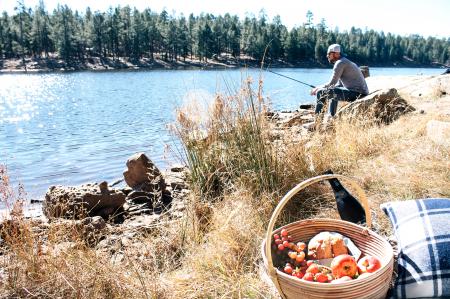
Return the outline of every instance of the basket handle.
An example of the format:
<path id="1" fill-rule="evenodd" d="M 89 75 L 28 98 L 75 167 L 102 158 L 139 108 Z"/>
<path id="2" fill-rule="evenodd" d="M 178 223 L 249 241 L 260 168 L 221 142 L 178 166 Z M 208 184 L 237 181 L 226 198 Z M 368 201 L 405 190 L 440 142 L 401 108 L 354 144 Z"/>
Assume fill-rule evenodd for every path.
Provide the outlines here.
<path id="1" fill-rule="evenodd" d="M 355 189 L 360 200 L 361 201 L 365 211 L 366 221 L 368 227 L 371 228 L 372 224 L 368 201 L 366 195 L 364 191 L 354 180 L 342 175 L 334 174 L 327 175 L 322 175 L 311 178 L 304 181 L 298 184 L 285 195 L 278 204 L 274 211 L 272 215 L 267 229 L 265 241 L 265 253 L 267 258 L 268 266 L 268 271 L 270 276 L 275 283 L 276 286 L 282 295 L 280 287 L 276 278 L 276 271 L 274 267 L 271 252 L 271 246 L 272 232 L 274 228 L 275 223 L 281 211 L 290 199 L 296 194 L 300 191 L 313 184 L 322 181 L 335 178 L 343 180 Z"/>

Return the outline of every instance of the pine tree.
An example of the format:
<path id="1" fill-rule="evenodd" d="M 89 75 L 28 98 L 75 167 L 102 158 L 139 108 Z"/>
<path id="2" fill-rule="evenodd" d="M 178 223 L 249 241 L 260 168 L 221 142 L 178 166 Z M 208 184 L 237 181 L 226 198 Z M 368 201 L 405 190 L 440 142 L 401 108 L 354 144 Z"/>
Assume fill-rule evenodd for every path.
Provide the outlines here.
<path id="1" fill-rule="evenodd" d="M 55 44 L 56 50 L 62 58 L 68 61 L 72 60 L 75 53 L 74 18 L 72 11 L 67 5 L 62 6 L 58 5 L 52 17 L 54 26 L 53 27 L 52 38 Z"/>
<path id="2" fill-rule="evenodd" d="M 48 17 L 44 4 L 42 0 L 40 0 L 35 12 L 33 18 L 32 26 L 30 35 L 31 45 L 31 50 L 33 54 L 39 57 L 44 53 L 46 57 L 48 56 L 50 39 L 49 26 L 48 27 L 49 22 Z"/>
<path id="3" fill-rule="evenodd" d="M 189 35 L 189 31 L 186 19 L 184 16 L 181 16 L 178 22 L 177 27 L 177 48 L 178 48 L 183 59 L 185 61 L 189 53 L 189 42 L 190 38 Z"/>
<path id="4" fill-rule="evenodd" d="M 138 60 L 141 58 L 142 54 L 142 43 L 144 40 L 144 27 L 143 25 L 144 23 L 141 17 L 141 15 L 137 9 L 134 9 L 133 12 L 131 23 L 131 33 L 132 47 L 131 51 L 133 59 L 137 59 Z"/>
<path id="5" fill-rule="evenodd" d="M 28 53 L 27 48 L 27 36 L 29 31 L 26 24 L 27 20 L 29 21 L 29 16 L 27 13 L 23 0 L 18 0 L 15 9 L 18 13 L 14 19 L 18 29 L 18 37 L 19 47 L 16 48 L 16 52 L 19 53 L 22 59 L 22 64 L 27 72 L 25 57 Z"/>

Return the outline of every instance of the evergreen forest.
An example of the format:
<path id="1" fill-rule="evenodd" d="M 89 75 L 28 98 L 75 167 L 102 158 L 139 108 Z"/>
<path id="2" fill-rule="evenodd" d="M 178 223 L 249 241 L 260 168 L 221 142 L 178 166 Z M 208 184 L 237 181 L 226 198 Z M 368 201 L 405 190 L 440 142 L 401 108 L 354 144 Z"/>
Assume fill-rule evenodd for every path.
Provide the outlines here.
<path id="1" fill-rule="evenodd" d="M 397 65 L 412 64 L 426 66 L 450 65 L 450 38 L 423 37 L 418 35 L 402 36 L 366 29 L 352 28 L 348 31 L 340 32 L 338 28 L 328 28 L 324 19 L 315 23 L 312 11 L 306 11 L 306 22 L 299 26 L 290 29 L 283 25 L 279 16 L 269 20 L 263 10 L 258 16 L 248 15 L 243 19 L 227 13 L 218 16 L 206 13 L 197 16 L 171 15 L 166 11 L 156 12 L 149 8 L 142 11 L 127 6 L 111 8 L 104 12 L 98 11 L 93 12 L 88 7 L 85 12 L 74 11 L 66 5 L 59 5 L 51 14 L 47 11 L 42 0 L 36 8 L 27 8 L 20 0 L 13 16 L 4 11 L 0 17 L 0 60 L 26 57 L 41 58 L 56 57 L 65 61 L 83 61 L 91 57 L 138 60 L 144 58 L 153 59 L 157 58 L 169 61 L 192 59 L 203 61 L 220 58 L 237 59 L 247 58 L 259 61 L 264 57 L 266 61 L 311 65 L 327 65 L 326 51 L 329 44 L 338 43 L 342 45 L 345 52 L 354 62 L 375 65 Z"/>

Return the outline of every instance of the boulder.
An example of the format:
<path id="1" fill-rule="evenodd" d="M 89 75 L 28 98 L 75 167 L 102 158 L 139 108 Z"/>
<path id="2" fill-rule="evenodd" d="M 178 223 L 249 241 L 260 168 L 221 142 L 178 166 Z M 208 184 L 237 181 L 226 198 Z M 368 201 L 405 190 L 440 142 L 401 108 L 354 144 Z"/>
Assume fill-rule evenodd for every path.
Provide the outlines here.
<path id="1" fill-rule="evenodd" d="M 275 117 L 271 118 L 271 120 L 276 127 L 281 128 L 288 128 L 302 125 L 302 124 L 310 122 L 314 120 L 314 111 L 312 110 L 301 109 L 294 111 L 282 112 L 278 112 Z"/>
<path id="2" fill-rule="evenodd" d="M 136 153 L 127 160 L 126 164 L 127 168 L 123 173 L 125 181 L 130 188 L 134 188 L 146 182 L 151 182 L 160 176 L 160 180 L 162 179 L 161 174 L 159 170 L 151 160 L 143 153 Z"/>
<path id="3" fill-rule="evenodd" d="M 445 146 L 450 146 L 450 122 L 433 120 L 429 120 L 427 124 L 426 129 L 427 135 L 434 143 Z"/>
<path id="4" fill-rule="evenodd" d="M 172 190 L 176 190 L 189 189 L 189 187 L 187 183 L 187 173 L 188 169 L 186 167 L 181 171 L 172 171 L 165 173 L 166 180 L 166 184 L 168 187 L 169 185 Z"/>
<path id="5" fill-rule="evenodd" d="M 140 188 L 134 188 L 126 197 L 126 202 L 124 206 L 124 210 L 127 215 L 132 215 L 149 214 L 160 213 L 164 210 L 168 209 L 172 200 L 170 191 L 165 189 L 152 190 L 148 191 L 149 188 L 148 185 L 140 185 Z"/>
<path id="6" fill-rule="evenodd" d="M 388 124 L 399 118 L 403 114 L 414 111 L 416 109 L 411 106 L 402 98 L 400 96 L 395 88 L 385 89 L 377 91 L 363 98 L 353 102 L 345 106 L 339 110 L 336 116 L 339 118 L 344 118 L 352 121 L 361 120 L 372 122 L 379 124 Z"/>
<path id="7" fill-rule="evenodd" d="M 148 157 L 143 153 L 136 153 L 127 160 L 127 169 L 123 173 L 125 181 L 132 190 L 127 190 L 126 203 L 124 206 L 125 214 L 132 215 L 148 214 L 161 212 L 164 208 L 163 202 L 163 195 L 166 189 L 166 183 L 160 171 Z"/>
<path id="8" fill-rule="evenodd" d="M 77 220 L 75 223 L 76 228 L 80 232 L 83 239 L 88 245 L 93 245 L 97 243 L 99 239 L 103 236 L 103 232 L 106 227 L 106 222 L 102 217 L 98 216 L 88 217 L 81 220 Z"/>
<path id="9" fill-rule="evenodd" d="M 161 215 L 157 214 L 153 214 L 151 215 L 137 215 L 128 219 L 127 218 L 123 224 L 123 228 L 125 231 L 127 230 L 140 231 L 138 230 L 144 231 L 150 228 L 155 227 L 153 226 L 161 221 Z"/>
<path id="10" fill-rule="evenodd" d="M 53 244 L 52 246 L 45 246 L 50 244 L 44 244 L 43 252 L 50 254 L 59 254 L 72 247 L 76 247 L 79 242 L 84 242 L 87 246 L 92 246 L 98 243 L 102 239 L 109 235 L 108 227 L 104 219 L 98 215 L 94 217 L 87 217 L 79 220 L 65 219 L 60 218 L 52 220 L 51 223 L 45 224 L 43 234 L 47 235 L 51 229 L 54 238 L 58 240 L 57 244 Z"/>
<path id="11" fill-rule="evenodd" d="M 44 215 L 50 218 L 62 217 L 76 219 L 82 219 L 88 216 L 100 216 L 107 219 L 121 212 L 122 207 L 125 202 L 125 194 L 119 190 L 115 189 L 109 189 L 106 183 L 99 184 L 88 184 L 75 187 L 71 186 L 51 186 L 47 192 L 43 204 L 43 209 Z"/>
<path id="12" fill-rule="evenodd" d="M 161 195 L 157 193 L 152 193 L 140 190 L 134 190 L 126 196 L 126 200 L 127 204 L 124 207 L 126 212 L 130 214 L 143 213 L 149 213 L 153 212 L 154 207 L 156 207 L 160 201 Z"/>

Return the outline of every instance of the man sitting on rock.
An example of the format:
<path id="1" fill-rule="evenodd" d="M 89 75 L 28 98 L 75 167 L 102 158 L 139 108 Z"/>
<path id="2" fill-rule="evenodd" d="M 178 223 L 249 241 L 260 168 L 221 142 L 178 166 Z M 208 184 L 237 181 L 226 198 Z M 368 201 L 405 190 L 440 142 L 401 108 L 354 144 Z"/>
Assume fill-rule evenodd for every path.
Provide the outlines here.
<path id="1" fill-rule="evenodd" d="M 333 70 L 333 74 L 329 82 L 323 85 L 317 87 L 311 90 L 311 95 L 317 95 L 317 102 L 315 110 L 316 115 L 320 113 L 326 100 L 330 100 L 327 118 L 333 117 L 336 113 L 338 101 L 345 101 L 352 102 L 359 98 L 366 96 L 369 93 L 367 85 L 363 75 L 357 65 L 341 55 L 341 46 L 338 44 L 333 44 L 328 47 L 327 56 L 328 61 L 332 64 L 334 64 Z"/>

